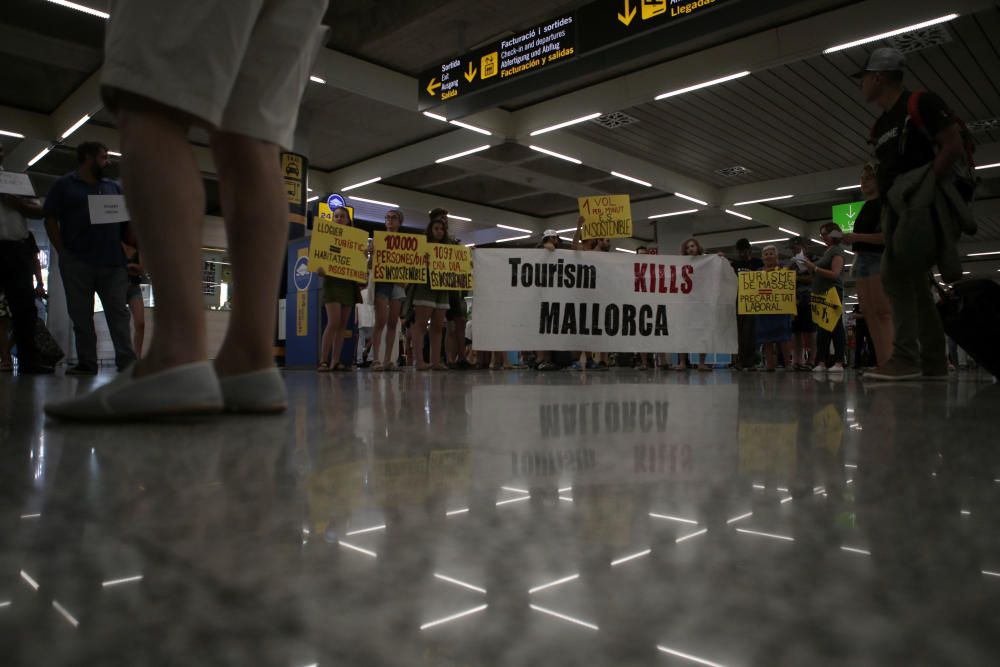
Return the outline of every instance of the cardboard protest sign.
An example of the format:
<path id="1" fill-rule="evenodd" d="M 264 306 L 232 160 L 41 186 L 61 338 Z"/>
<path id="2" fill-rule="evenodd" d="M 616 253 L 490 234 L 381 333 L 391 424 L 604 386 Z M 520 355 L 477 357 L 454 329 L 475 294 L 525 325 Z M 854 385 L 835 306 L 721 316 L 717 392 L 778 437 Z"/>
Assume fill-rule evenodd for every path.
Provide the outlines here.
<path id="1" fill-rule="evenodd" d="M 317 215 L 310 243 L 308 269 L 312 272 L 318 272 L 321 268 L 325 276 L 341 278 L 361 283 L 368 283 L 367 266 L 367 249 L 368 235 L 366 231 L 335 223 Z"/>
<path id="2" fill-rule="evenodd" d="M 473 270 L 471 249 L 465 246 L 448 244 L 428 243 L 430 250 L 430 285 L 432 289 L 457 291 L 462 290 L 473 290 Z"/>
<path id="3" fill-rule="evenodd" d="M 584 218 L 581 233 L 584 240 L 600 238 L 630 238 L 633 234 L 632 216 L 629 195 L 603 195 L 591 197 L 578 198 L 580 215 Z"/>
<path id="4" fill-rule="evenodd" d="M 795 315 L 797 311 L 796 305 L 796 273 L 791 270 L 775 270 L 771 271 L 746 271 L 738 274 L 738 315 L 786 314 Z"/>
<path id="5" fill-rule="evenodd" d="M 826 331 L 832 332 L 836 326 L 843 312 L 843 307 L 837 291 L 835 287 L 831 287 L 826 293 L 822 294 L 811 293 L 811 305 L 812 321 Z"/>
<path id="6" fill-rule="evenodd" d="M 417 234 L 395 233 L 376 231 L 374 237 L 372 269 L 375 282 L 406 283 L 426 284 L 428 275 L 427 258 L 429 250 L 425 236 Z"/>

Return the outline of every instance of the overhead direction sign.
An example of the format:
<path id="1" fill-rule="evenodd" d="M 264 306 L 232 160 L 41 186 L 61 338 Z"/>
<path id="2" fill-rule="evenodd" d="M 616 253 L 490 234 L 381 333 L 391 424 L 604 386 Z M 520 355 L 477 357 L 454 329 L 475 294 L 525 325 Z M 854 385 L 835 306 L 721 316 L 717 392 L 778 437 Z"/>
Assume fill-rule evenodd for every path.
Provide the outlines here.
<path id="1" fill-rule="evenodd" d="M 574 60 L 581 56 L 625 42 L 646 32 L 674 25 L 681 20 L 705 13 L 722 5 L 736 4 L 740 0 L 596 0 L 575 11 L 544 21 L 469 53 L 460 55 L 420 75 L 418 88 L 419 108 L 423 110 L 477 93 Z M 650 49 L 663 49 L 663 40 L 655 40 Z"/>

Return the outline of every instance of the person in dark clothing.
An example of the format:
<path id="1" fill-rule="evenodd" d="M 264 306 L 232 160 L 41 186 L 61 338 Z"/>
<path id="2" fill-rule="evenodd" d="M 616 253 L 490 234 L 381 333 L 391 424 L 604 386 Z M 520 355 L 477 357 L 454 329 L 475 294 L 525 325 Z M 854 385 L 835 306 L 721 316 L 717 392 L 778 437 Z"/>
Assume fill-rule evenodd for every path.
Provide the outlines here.
<path id="1" fill-rule="evenodd" d="M 896 49 L 882 48 L 872 53 L 864 69 L 855 76 L 861 80 L 861 90 L 865 101 L 879 106 L 883 112 L 876 122 L 870 137 L 879 163 L 878 181 L 881 198 L 885 200 L 897 177 L 931 163 L 938 179 L 950 178 L 956 163 L 965 151 L 960 128 L 943 100 L 933 93 L 921 93 L 917 106 L 922 124 L 910 117 L 909 103 L 912 93 L 903 86 L 905 56 Z M 864 375 L 866 379 L 881 380 L 947 379 L 948 370 L 944 330 L 930 290 L 921 272 L 905 268 L 886 251 L 882 261 L 882 282 L 891 304 L 894 323 L 894 340 L 891 358 L 881 360 L 879 368 Z"/>
<path id="2" fill-rule="evenodd" d="M 738 353 L 735 365 L 737 369 L 749 371 L 755 370 L 759 361 L 758 349 L 756 337 L 756 317 L 751 315 L 737 315 L 738 333 Z M 764 269 L 764 265 L 761 259 L 753 258 L 752 247 L 748 239 L 742 238 L 736 242 L 737 259 L 730 262 L 735 272 L 739 273 L 745 271 L 759 271 Z"/>

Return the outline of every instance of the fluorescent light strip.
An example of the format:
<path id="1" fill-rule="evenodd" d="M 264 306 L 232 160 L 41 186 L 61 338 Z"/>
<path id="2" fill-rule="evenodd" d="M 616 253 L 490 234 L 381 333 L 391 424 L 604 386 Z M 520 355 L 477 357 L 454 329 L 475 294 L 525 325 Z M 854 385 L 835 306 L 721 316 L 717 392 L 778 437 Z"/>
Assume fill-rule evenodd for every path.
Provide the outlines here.
<path id="1" fill-rule="evenodd" d="M 747 220 L 751 221 L 754 219 L 750 216 L 727 209 L 724 209 L 724 212 L 727 214 Z"/>
<path id="2" fill-rule="evenodd" d="M 572 491 L 572 486 L 569 487 L 561 488 L 558 489 L 558 493 L 563 493 L 568 491 Z"/>
<path id="3" fill-rule="evenodd" d="M 837 191 L 842 191 L 856 189 L 861 187 L 860 184 L 856 184 L 858 185 L 852 185 L 844 186 L 836 188 Z"/>
<path id="4" fill-rule="evenodd" d="M 753 535 L 786 541 L 794 541 L 796 540 L 792 537 L 762 532 L 739 528 L 737 528 L 736 532 Z"/>
<path id="5" fill-rule="evenodd" d="M 708 529 L 706 528 L 684 536 L 680 537 L 675 540 L 675 543 L 678 544 L 693 538 L 707 533 Z"/>
<path id="6" fill-rule="evenodd" d="M 788 199 L 794 197 L 794 195 L 785 195 L 783 196 L 778 196 L 747 201 L 734 203 L 733 206 L 736 207 L 753 204 L 775 201 Z"/>
<path id="7" fill-rule="evenodd" d="M 661 645 L 657 645 L 657 649 L 665 653 L 688 660 L 693 662 L 711 667 L 724 667 L 723 665 L 695 656 L 678 651 Z"/>
<path id="8" fill-rule="evenodd" d="M 311 76 L 310 76 L 309 80 L 315 83 L 324 84 L 326 83 L 326 80 L 320 77 L 313 75 Z"/>
<path id="9" fill-rule="evenodd" d="M 449 213 L 448 216 L 449 220 L 456 220 L 468 222 L 472 222 L 472 219 L 467 217 L 460 216 Z"/>
<path id="10" fill-rule="evenodd" d="M 309 203 L 319 200 L 321 198 L 318 196 L 314 196 L 309 198 L 306 200 L 308 204 Z"/>
<path id="11" fill-rule="evenodd" d="M 697 84 L 658 95 L 654 99 L 658 101 L 686 93 L 726 82 L 744 77 L 750 74 L 749 70 L 740 72 Z"/>
<path id="12" fill-rule="evenodd" d="M 488 604 L 483 604 L 483 605 L 440 619 L 426 623 L 420 626 L 420 630 L 424 630 L 480 612 L 488 608 Z"/>
<path id="13" fill-rule="evenodd" d="M 576 618 L 545 608 L 532 604 L 531 603 L 530 608 L 536 611 L 585 627 L 596 631 L 599 630 L 598 626 Z"/>
<path id="14" fill-rule="evenodd" d="M 381 177 L 376 177 L 371 179 L 348 186 L 341 188 L 343 192 L 349 191 L 358 188 L 378 182 L 381 180 Z"/>
<path id="15" fill-rule="evenodd" d="M 765 490 L 766 486 L 762 484 L 756 484 L 756 483 L 752 485 L 752 488 L 760 490 Z"/>
<path id="16" fill-rule="evenodd" d="M 343 541 L 337 541 L 338 545 L 358 552 L 364 554 L 373 558 L 377 558 L 377 553 L 357 546 Z"/>
<path id="17" fill-rule="evenodd" d="M 825 55 L 861 45 L 881 40 L 898 35 L 923 29 L 935 25 L 951 21 L 960 16 L 956 13 L 943 16 L 920 23 L 907 26 L 887 32 L 881 33 L 843 44 L 838 45 L 828 48 L 823 51 Z"/>
<path id="18" fill-rule="evenodd" d="M 621 252 L 631 254 L 637 254 L 637 251 L 623 248 L 616 247 L 615 250 Z"/>
<path id="19" fill-rule="evenodd" d="M 642 185 L 646 187 L 652 187 L 652 184 L 643 180 L 620 173 L 621 172 L 611 171 L 611 175 L 622 179 Z"/>
<path id="20" fill-rule="evenodd" d="M 520 236 L 497 240 L 495 243 L 502 243 L 531 238 L 531 235 L 523 235 L 525 236 Z"/>
<path id="21" fill-rule="evenodd" d="M 598 118 L 601 114 L 600 112 L 595 112 L 581 117 L 560 123 L 531 132 L 529 136 L 536 136 L 580 123 Z"/>
<path id="22" fill-rule="evenodd" d="M 443 122 L 448 122 L 448 119 L 446 117 L 427 111 L 422 112 L 426 117 Z"/>
<path id="23" fill-rule="evenodd" d="M 374 532 L 386 529 L 386 525 L 384 524 L 382 525 L 374 526 L 367 528 L 359 529 L 351 531 L 345 533 L 346 536 L 350 536 L 367 533 Z"/>
<path id="24" fill-rule="evenodd" d="M 79 621 L 68 612 L 68 610 L 55 600 L 52 600 L 52 606 L 75 628 L 79 626 Z"/>
<path id="25" fill-rule="evenodd" d="M 754 515 L 752 511 L 727 520 L 727 524 L 732 524 L 751 517 Z"/>
<path id="26" fill-rule="evenodd" d="M 1000 577 L 1000 572 L 996 572 L 984 570 L 983 569 L 982 574 L 990 576 L 999 577 Z"/>
<path id="27" fill-rule="evenodd" d="M 565 155 L 543 148 L 534 145 L 530 145 L 529 148 L 535 151 L 557 158 L 579 165 L 583 163 L 581 160 Z"/>
<path id="28" fill-rule="evenodd" d="M 23 580 L 36 591 L 39 589 L 39 584 L 29 575 L 23 570 L 20 570 L 20 575 Z"/>
<path id="29" fill-rule="evenodd" d="M 91 15 L 106 20 L 110 18 L 110 14 L 109 13 L 66 0 L 46 0 L 50 3 Z"/>
<path id="30" fill-rule="evenodd" d="M 531 594 L 565 583 L 579 579 L 580 575 L 581 574 L 577 573 L 539 586 L 529 589 L 528 593 Z"/>
<path id="31" fill-rule="evenodd" d="M 780 504 L 784 504 L 790 502 L 794 500 L 793 496 L 788 496 L 780 501 Z"/>
<path id="32" fill-rule="evenodd" d="M 27 519 L 33 519 L 41 517 L 41 513 L 35 513 L 33 514 L 25 514 L 20 516 L 20 519 L 24 520 Z"/>
<path id="33" fill-rule="evenodd" d="M 571 497 L 561 496 L 561 494 L 558 498 L 563 501 L 574 502 L 572 498 Z"/>
<path id="34" fill-rule="evenodd" d="M 502 224 L 495 225 L 500 228 L 509 230 L 514 231 L 531 234 L 532 230 L 528 229 L 520 228 Z"/>
<path id="35" fill-rule="evenodd" d="M 569 242 L 573 242 L 575 240 L 572 238 L 563 236 L 559 236 L 558 238 L 565 241 Z M 997 270 L 1000 271 L 1000 269 Z"/>
<path id="36" fill-rule="evenodd" d="M 434 162 L 441 163 L 466 156 L 489 149 L 491 145 L 484 145 L 472 149 L 451 155 L 438 159 Z"/>
<path id="37" fill-rule="evenodd" d="M 519 502 L 530 499 L 530 496 L 519 497 L 521 498 L 510 499 L 506 500 L 495 503 L 495 506 L 500 506 L 512 503 Z"/>
<path id="38" fill-rule="evenodd" d="M 3 601 L 1 602 L 0 603 L 0 608 L 2 608 L 7 607 L 12 605 L 12 601 Z"/>
<path id="39" fill-rule="evenodd" d="M 980 165 L 976 167 L 976 170 L 980 170 L 991 169 L 1000 167 L 1000 162 L 996 162 L 998 163 L 993 163 L 984 165 Z"/>
<path id="40" fill-rule="evenodd" d="M 469 508 L 461 508 L 463 509 L 454 510 L 446 512 L 446 516 L 452 516 L 460 514 L 468 513 L 469 512 Z"/>
<path id="41" fill-rule="evenodd" d="M 857 469 L 859 467 L 855 464 L 844 464 L 844 467 L 847 468 L 853 469 Z M 851 411 L 853 410 L 848 410 Z"/>
<path id="42" fill-rule="evenodd" d="M 434 577 L 461 587 L 481 593 L 486 595 L 487 590 L 462 581 L 438 573 L 434 573 Z"/>
<path id="43" fill-rule="evenodd" d="M 674 196 L 684 199 L 703 206 L 708 206 L 707 202 L 701 200 L 678 192 L 674 192 Z"/>
<path id="44" fill-rule="evenodd" d="M 113 151 L 108 150 L 107 153 L 109 156 L 116 157 L 121 157 L 123 156 L 121 152 Z"/>
<path id="45" fill-rule="evenodd" d="M 369 199 L 349 195 L 348 197 L 349 199 L 362 202 L 386 207 L 391 208 L 399 208 L 398 204 Z"/>
<path id="46" fill-rule="evenodd" d="M 871 552 L 866 550 L 845 546 L 841 546 L 840 549 L 847 552 L 856 553 L 863 555 L 871 556 Z"/>
<path id="47" fill-rule="evenodd" d="M 476 244 L 474 243 L 468 243 L 463 245 L 465 245 L 465 247 L 469 247 L 471 248 L 476 246 Z"/>
<path id="48" fill-rule="evenodd" d="M 611 562 L 609 566 L 613 567 L 651 554 L 651 549 L 646 549 L 646 550 L 621 558 Z"/>
<path id="49" fill-rule="evenodd" d="M 61 138 L 66 139 L 87 122 L 90 120 L 91 116 L 87 114 L 82 117 L 66 130 L 62 133 Z"/>
<path id="50" fill-rule="evenodd" d="M 506 486 L 502 486 L 501 489 L 522 494 L 527 494 L 531 492 L 518 488 Z"/>
<path id="51" fill-rule="evenodd" d="M 996 255 L 1000 255 L 1000 251 L 991 251 L 989 252 L 968 253 L 967 257 L 987 256 Z"/>
<path id="52" fill-rule="evenodd" d="M 51 150 L 51 148 L 45 148 L 35 156 L 27 163 L 27 167 L 31 167 L 48 154 Z"/>
<path id="53" fill-rule="evenodd" d="M 798 232 L 781 227 L 776 228 L 780 231 L 790 234 L 794 236 L 798 236 L 801 234 Z"/>
<path id="54" fill-rule="evenodd" d="M 455 120 L 451 120 L 450 123 L 457 126 L 462 128 L 468 130 L 487 136 L 492 136 L 492 132 L 460 121 Z"/>
<path id="55" fill-rule="evenodd" d="M 783 237 L 781 238 L 771 239 L 765 240 L 751 241 L 749 245 L 761 245 L 769 243 L 774 243 L 787 241 L 790 239 L 787 237 Z"/>
<path id="56" fill-rule="evenodd" d="M 14 138 L 23 139 L 25 135 L 17 133 L 3 130 L 0 130 L 0 136 L 5 136 Z"/>
<path id="57" fill-rule="evenodd" d="M 576 232 L 576 227 L 572 228 L 556 230 L 557 234 L 561 234 L 571 232 Z"/>
<path id="58" fill-rule="evenodd" d="M 693 520 L 674 516 L 670 515 L 666 515 L 650 512 L 647 516 L 654 518 L 668 520 L 688 524 L 694 525 L 698 525 L 698 521 Z"/>
<path id="59" fill-rule="evenodd" d="M 811 237 L 810 240 L 811 241 L 816 244 L 825 246 L 827 244 L 826 243 L 819 239 L 818 239 Z"/>
<path id="60" fill-rule="evenodd" d="M 143 579 L 143 575 L 137 575 L 129 577 L 113 580 L 102 582 L 102 587 L 108 587 L 128 583 L 139 581 Z"/>
<path id="61" fill-rule="evenodd" d="M 695 213 L 699 211 L 699 209 L 689 209 L 675 212 L 658 214 L 650 216 L 647 219 L 651 220 Z"/>

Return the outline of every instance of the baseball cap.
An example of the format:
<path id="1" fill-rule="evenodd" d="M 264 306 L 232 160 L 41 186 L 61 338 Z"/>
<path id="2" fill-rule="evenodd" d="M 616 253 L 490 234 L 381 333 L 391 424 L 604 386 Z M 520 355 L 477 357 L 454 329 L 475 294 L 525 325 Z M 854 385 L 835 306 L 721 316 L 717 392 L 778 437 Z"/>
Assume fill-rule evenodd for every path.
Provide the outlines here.
<path id="1" fill-rule="evenodd" d="M 543 238 L 552 237 L 558 237 L 558 233 L 556 230 L 552 229 L 548 229 L 543 232 Z"/>
<path id="2" fill-rule="evenodd" d="M 904 54 L 896 48 L 879 48 L 872 52 L 864 68 L 860 71 L 852 75 L 855 78 L 862 78 L 866 72 L 878 72 L 901 71 L 905 69 L 906 60 Z"/>
<path id="3" fill-rule="evenodd" d="M 743 250 L 751 248 L 751 245 L 748 239 L 744 238 L 740 238 L 742 239 L 737 240 L 735 246 L 739 250 Z"/>

